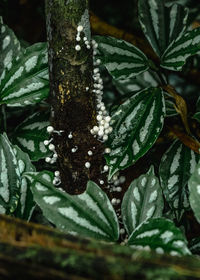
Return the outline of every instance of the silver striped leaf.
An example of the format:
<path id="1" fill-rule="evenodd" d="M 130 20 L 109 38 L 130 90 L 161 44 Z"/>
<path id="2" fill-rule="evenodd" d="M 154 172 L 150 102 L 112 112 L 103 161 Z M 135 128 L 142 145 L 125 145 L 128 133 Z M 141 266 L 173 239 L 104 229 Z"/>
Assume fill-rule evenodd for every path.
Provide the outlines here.
<path id="1" fill-rule="evenodd" d="M 148 70 L 150 71 L 146 71 L 139 75 L 134 78 L 131 78 L 123 80 L 113 80 L 113 83 L 116 87 L 119 92 L 123 95 L 130 93 L 136 92 L 140 90 L 144 89 L 148 87 L 155 87 L 159 86 L 160 81 L 156 73 L 152 71 Z"/>
<path id="2" fill-rule="evenodd" d="M 11 69 L 13 60 L 19 57 L 19 56 L 21 52 L 21 47 L 19 42 L 13 31 L 6 25 L 3 22 L 3 20 L 1 16 L 0 19 L 0 86 L 2 81 L 5 78 L 6 70 L 8 71 Z"/>
<path id="3" fill-rule="evenodd" d="M 136 228 L 133 232 L 129 238 L 128 243 L 131 247 L 135 249 L 148 250 L 153 250 L 159 254 L 163 254 L 166 253 L 172 256 L 178 256 L 189 255 L 191 254 L 187 246 L 187 241 L 180 229 L 175 226 L 173 222 L 167 219 L 163 218 L 156 218 L 154 219 L 150 219 L 146 221 Z"/>
<path id="4" fill-rule="evenodd" d="M 188 184 L 189 188 L 189 199 L 191 207 L 198 222 L 200 223 L 200 162 L 199 162 L 194 171 L 192 175 L 189 180 Z"/>
<path id="5" fill-rule="evenodd" d="M 161 59 L 161 67 L 174 71 L 181 71 L 183 66 L 186 62 L 187 58 L 196 54 L 200 53 L 200 27 L 197 28 L 192 30 L 185 33 L 180 37 L 179 37 L 169 45 L 169 46 L 164 53 Z"/>
<path id="6" fill-rule="evenodd" d="M 161 185 L 165 197 L 171 209 L 175 211 L 176 216 L 178 220 L 182 217 L 183 209 L 189 209 L 188 192 L 187 184 L 189 179 L 191 175 L 194 171 L 199 158 L 199 155 L 196 154 L 190 149 L 177 140 L 170 147 L 165 153 L 162 158 L 159 169 L 159 173 Z"/>
<path id="7" fill-rule="evenodd" d="M 188 14 L 188 9 L 180 5 L 175 4 L 169 7 L 165 7 L 165 1 L 161 0 L 138 0 L 138 10 L 139 20 L 144 33 L 149 42 L 157 55 L 161 57 L 161 56 L 169 45 L 173 41 L 185 31 Z"/>
<path id="8" fill-rule="evenodd" d="M 47 50 L 46 43 L 37 43 L 27 48 L 21 53 L 20 57 L 12 61 L 12 66 L 10 69 L 6 69 L 4 78 L 1 80 L 0 89 L 0 104 L 6 104 L 13 107 L 20 106 L 32 105 L 37 103 L 44 99 L 48 96 L 49 90 L 48 71 L 47 60 Z"/>
<path id="9" fill-rule="evenodd" d="M 33 196 L 30 187 L 30 181 L 22 175 L 26 172 L 32 172 L 36 171 L 34 166 L 31 162 L 29 157 L 28 154 L 24 153 L 18 146 L 13 146 L 13 150 L 16 157 L 19 170 L 20 174 L 20 196 L 17 207 L 13 215 L 18 218 L 26 220 L 30 220 L 33 211 L 35 206 L 35 202 L 33 200 Z"/>
<path id="10" fill-rule="evenodd" d="M 118 108 L 112 116 L 110 124 L 113 128 L 113 132 L 109 136 L 109 138 L 106 144 L 111 150 L 110 154 L 105 154 L 106 161 L 110 168 L 109 175 L 109 179 L 119 170 L 123 170 L 133 164 L 147 152 L 155 142 L 161 132 L 163 125 L 165 113 L 165 103 L 162 91 L 160 88 L 149 88 L 139 92 L 128 99 L 121 105 Z"/>
<path id="11" fill-rule="evenodd" d="M 52 183 L 53 177 L 52 173 L 46 171 L 42 172 L 28 173 L 24 175 L 31 181 L 31 186 L 34 198 L 36 202 L 42 210 L 45 217 L 59 229 L 66 232 L 76 235 L 80 235 L 97 239 L 109 241 L 116 241 L 119 237 L 119 226 L 117 217 L 112 205 L 107 196 L 94 182 L 90 181 L 88 182 L 86 191 L 79 195 L 70 195 L 65 192 L 54 187 Z"/>
<path id="12" fill-rule="evenodd" d="M 49 139 L 49 134 L 48 134 L 46 129 L 49 124 L 49 113 L 47 112 L 37 112 L 27 118 L 18 126 L 16 128 L 13 135 L 13 142 L 19 146 L 25 153 L 27 153 L 32 161 L 36 161 L 47 156 L 51 154 L 51 153 L 48 149 L 44 144 L 43 141 Z"/>
<path id="13" fill-rule="evenodd" d="M 153 218 L 161 217 L 164 205 L 162 193 L 162 190 L 160 186 L 158 178 L 155 176 L 153 167 L 152 165 L 147 173 L 134 180 L 130 185 L 128 189 L 123 198 L 122 205 L 122 217 L 123 223 L 129 235 L 142 223 L 148 219 Z"/>
<path id="14" fill-rule="evenodd" d="M 20 173 L 18 163 L 12 146 L 6 134 L 2 134 L 4 135 L 0 135 L 0 213 L 3 214 L 9 214 L 14 212 L 17 207 L 20 195 Z"/>
<path id="15" fill-rule="evenodd" d="M 132 78 L 147 70 L 149 67 L 149 63 L 148 59 L 144 53 L 137 48 L 131 44 L 123 40 L 117 39 L 113 37 L 98 36 L 93 37 L 98 44 L 98 52 L 99 52 L 97 56 L 105 66 L 113 78 L 117 80 L 120 80 Z"/>
<path id="16" fill-rule="evenodd" d="M 200 237 L 196 237 L 198 238 L 193 238 L 189 243 L 189 248 L 192 253 L 193 254 L 200 255 Z"/>

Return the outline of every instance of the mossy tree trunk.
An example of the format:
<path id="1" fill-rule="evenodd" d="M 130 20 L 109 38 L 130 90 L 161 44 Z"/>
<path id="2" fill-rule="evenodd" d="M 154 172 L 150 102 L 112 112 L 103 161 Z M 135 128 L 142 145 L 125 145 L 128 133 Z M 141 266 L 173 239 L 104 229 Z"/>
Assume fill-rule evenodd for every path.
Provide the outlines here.
<path id="1" fill-rule="evenodd" d="M 128 280 L 136 279 L 159 280 L 184 280 L 189 279 L 191 280 L 200 279 L 200 262 L 199 258 L 190 256 L 184 257 L 174 257 L 167 255 L 159 255 L 152 252 L 136 251 L 127 246 L 123 246 L 96 241 L 61 233 L 56 230 L 39 225 L 12 218 L 8 216 L 0 215 L 0 279 L 14 279 L 18 280 L 47 279 L 93 280 L 97 279 L 102 280 Z"/>
<path id="2" fill-rule="evenodd" d="M 54 142 L 58 156 L 58 168 L 60 172 L 62 184 L 61 187 L 71 194 L 76 194 L 84 192 L 88 178 L 98 182 L 97 178 L 101 180 L 101 174 L 103 146 L 98 140 L 91 135 L 90 130 L 96 123 L 95 97 L 92 91 L 93 87 L 93 60 L 92 49 L 87 49 L 83 40 L 84 35 L 90 37 L 90 30 L 88 8 L 88 0 L 46 0 L 46 20 L 49 58 L 50 88 L 51 96 L 50 100 L 52 107 L 52 126 L 58 131 L 64 131 L 60 134 L 53 133 Z M 84 25 L 84 32 L 81 33 L 81 42 L 76 42 L 77 28 L 79 24 Z M 81 47 L 80 52 L 74 49 L 78 43 Z M 89 169 L 85 167 L 85 162 L 90 162 L 91 166 Z M 87 155 L 89 150 L 93 152 L 92 156 Z M 67 136 L 72 133 L 73 139 Z M 74 147 L 76 152 L 71 152 Z"/>

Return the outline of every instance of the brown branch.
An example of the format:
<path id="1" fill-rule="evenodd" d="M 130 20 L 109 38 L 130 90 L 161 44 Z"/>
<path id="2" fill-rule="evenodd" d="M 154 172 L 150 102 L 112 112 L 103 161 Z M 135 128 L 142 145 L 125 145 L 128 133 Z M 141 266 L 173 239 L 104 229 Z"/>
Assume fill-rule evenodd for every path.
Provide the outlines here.
<path id="1" fill-rule="evenodd" d="M 0 279 L 31 279 L 57 279 L 85 280 L 102 279 L 106 280 L 153 279 L 164 279 L 168 280 L 179 279 L 192 279 L 190 280 L 200 279 L 200 259 L 190 256 L 184 257 L 174 257 L 167 255 L 159 255 L 152 252 L 136 251 L 127 246 L 123 246 L 101 242 L 90 239 L 85 239 L 62 233 L 44 226 L 26 222 L 6 216 L 0 215 Z"/>
<path id="2" fill-rule="evenodd" d="M 191 134 L 187 118 L 187 105 L 185 101 L 176 91 L 171 85 L 168 85 L 161 87 L 174 98 L 176 103 L 176 106 L 174 106 L 176 110 L 180 115 L 185 128 L 188 134 Z"/>

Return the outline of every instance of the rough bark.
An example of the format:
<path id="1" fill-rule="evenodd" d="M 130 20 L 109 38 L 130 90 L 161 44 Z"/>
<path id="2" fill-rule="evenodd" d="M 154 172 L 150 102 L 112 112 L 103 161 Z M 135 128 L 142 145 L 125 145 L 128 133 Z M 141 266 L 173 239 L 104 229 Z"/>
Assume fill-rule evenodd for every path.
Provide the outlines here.
<path id="1" fill-rule="evenodd" d="M 178 279 L 182 280 L 187 279 L 200 279 L 200 259 L 195 257 L 173 257 L 166 255 L 159 255 L 148 252 L 136 251 L 126 246 L 115 245 L 65 234 L 41 225 L 26 222 L 6 216 L 0 215 L 0 279 L 31 279 L 66 279 L 77 280 L 90 279 L 119 280 L 140 279 L 167 280 Z"/>
<path id="2" fill-rule="evenodd" d="M 95 138 L 91 135 L 90 130 L 96 123 L 95 98 L 92 92 L 93 86 L 93 62 L 92 49 L 88 50 L 84 44 L 83 37 L 85 34 L 81 32 L 81 42 L 76 42 L 77 27 L 84 18 L 84 25 L 89 27 L 88 4 L 88 0 L 46 0 L 46 18 L 49 61 L 50 85 L 52 112 L 52 126 L 58 131 L 64 131 L 60 134 L 53 133 L 54 141 L 58 155 L 58 168 L 61 174 L 62 183 L 61 187 L 71 194 L 78 194 L 85 190 L 87 179 L 92 179 L 98 183 L 97 178 L 101 179 L 100 171 L 102 166 L 103 145 Z M 85 168 L 85 162 L 91 162 L 91 168 Z M 75 47 L 77 44 L 81 45 L 81 51 L 76 51 Z M 93 152 L 92 156 L 87 155 L 89 150 Z M 68 136 L 71 132 L 73 138 L 69 140 Z M 72 148 L 77 148 L 76 152 L 72 154 Z M 88 86 L 89 90 L 85 90 Z"/>

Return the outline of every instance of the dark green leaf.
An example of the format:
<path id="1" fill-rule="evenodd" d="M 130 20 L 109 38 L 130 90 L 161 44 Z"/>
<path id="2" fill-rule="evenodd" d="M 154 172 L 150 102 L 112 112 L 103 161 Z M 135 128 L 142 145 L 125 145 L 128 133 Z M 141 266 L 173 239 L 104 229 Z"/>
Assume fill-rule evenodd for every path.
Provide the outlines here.
<path id="1" fill-rule="evenodd" d="M 162 218 L 157 218 L 155 219 L 151 219 L 144 222 L 144 223 L 137 227 L 135 231 L 131 235 L 128 241 L 128 243 L 132 248 L 137 249 L 155 250 L 159 254 L 167 253 L 173 256 L 178 256 L 187 255 L 191 253 L 187 247 L 187 241 L 180 230 L 176 227 L 172 221 Z"/>
<path id="2" fill-rule="evenodd" d="M 11 29 L 7 28 L 9 27 L 3 23 L 3 20 L 1 16 L 0 18 L 0 84 L 5 77 L 6 71 L 8 71 L 11 69 L 12 65 L 12 61 L 16 58 L 18 58 L 21 52 L 21 47 L 19 42 L 14 33 Z"/>
<path id="3" fill-rule="evenodd" d="M 170 44 L 170 45 L 166 50 L 162 57 L 162 59 L 161 66 L 164 68 L 175 71 L 181 71 L 183 66 L 186 62 L 186 59 L 191 56 L 196 54 L 199 53 L 200 49 L 200 27 L 195 29 L 191 31 L 186 32 L 185 34 L 178 38 Z"/>
<path id="4" fill-rule="evenodd" d="M 155 142 L 161 131 L 163 126 L 165 111 L 165 105 L 162 90 L 159 88 L 149 88 L 135 94 L 122 104 L 114 113 L 111 120 L 111 126 L 113 127 L 113 131 L 110 135 L 106 145 L 111 148 L 111 154 L 105 155 L 107 163 L 110 167 L 109 179 L 119 170 L 122 170 L 133 164 L 149 150 Z"/>
<path id="5" fill-rule="evenodd" d="M 6 134 L 2 134 L 4 135 L 0 135 L 0 212 L 1 214 L 8 213 L 6 214 L 12 213 L 14 212 L 17 206 L 20 195 L 20 173 L 16 157 L 14 153 L 13 148 Z"/>
<path id="6" fill-rule="evenodd" d="M 175 141 L 166 152 L 162 157 L 160 166 L 159 171 L 160 180 L 164 195 L 169 205 L 176 213 L 178 219 L 182 216 L 183 209 L 189 209 L 188 193 L 187 184 L 190 177 L 193 172 L 194 172 L 199 156 L 190 149 L 184 145 L 179 141 Z"/>
<path id="7" fill-rule="evenodd" d="M 74 234 L 77 234 L 98 239 L 110 241 L 116 241 L 119 236 L 119 227 L 117 217 L 113 208 L 107 196 L 94 182 L 90 181 L 88 182 L 86 191 L 79 195 L 70 195 L 54 187 L 52 183 L 53 177 L 52 173 L 45 171 L 38 173 L 27 173 L 26 176 L 31 182 L 31 186 L 35 201 L 41 208 L 45 217 L 51 222 L 57 226 L 60 230 Z"/>
<path id="8" fill-rule="evenodd" d="M 126 41 L 117 39 L 112 37 L 96 36 L 95 35 L 95 39 L 98 44 L 98 49 L 99 53 L 98 57 L 102 60 L 101 61 L 105 66 L 114 79 L 122 80 L 132 78 L 145 71 L 149 68 L 149 62 L 147 58 L 144 53 L 134 46 Z"/>
<path id="9" fill-rule="evenodd" d="M 6 69 L 4 77 L 1 81 L 0 88 L 0 104 L 7 104 L 10 106 L 24 106 L 34 104 L 39 102 L 47 97 L 49 92 L 48 70 L 47 63 L 47 52 L 46 43 L 37 43 L 27 48 L 21 53 L 20 57 L 12 61 L 12 65 L 10 69 Z"/>
<path id="10" fill-rule="evenodd" d="M 198 222 L 200 223 L 200 163 L 198 163 L 194 172 L 190 178 L 188 183 L 189 189 L 189 199 L 191 207 L 193 211 Z"/>
<path id="11" fill-rule="evenodd" d="M 143 222 L 148 219 L 153 218 L 162 217 L 163 206 L 164 206 L 161 188 L 158 179 L 154 174 L 153 166 L 152 166 L 147 173 L 134 180 L 130 185 L 128 189 L 123 198 L 122 205 L 122 215 L 123 223 L 129 235 Z"/>
<path id="12" fill-rule="evenodd" d="M 185 29 L 188 15 L 188 10 L 182 6 L 175 4 L 169 7 L 165 7 L 165 1 L 161 0 L 138 0 L 138 13 L 141 26 L 146 37 L 151 45 L 158 56 L 161 56 L 168 46 L 172 42 L 178 37 L 182 34 Z"/>
<path id="13" fill-rule="evenodd" d="M 49 124 L 49 115 L 48 111 L 47 113 L 42 112 L 40 113 L 35 113 L 23 121 L 16 129 L 14 133 L 14 137 L 13 140 L 23 151 L 29 155 L 31 160 L 36 161 L 39 159 L 44 158 L 48 155 L 50 154 L 50 153 L 47 148 L 44 144 L 44 140 L 49 139 L 49 135 L 46 130 L 46 129 Z"/>
<path id="14" fill-rule="evenodd" d="M 19 169 L 20 175 L 20 197 L 17 208 L 13 214 L 14 214 L 14 216 L 25 220 L 29 220 L 33 211 L 35 204 L 33 200 L 33 196 L 30 187 L 30 181 L 26 179 L 28 178 L 23 177 L 24 172 L 34 172 L 35 168 L 32 164 L 28 155 L 29 154 L 24 153 L 18 146 L 13 146 L 13 150 L 16 157 Z"/>

